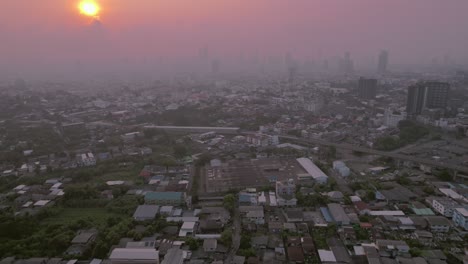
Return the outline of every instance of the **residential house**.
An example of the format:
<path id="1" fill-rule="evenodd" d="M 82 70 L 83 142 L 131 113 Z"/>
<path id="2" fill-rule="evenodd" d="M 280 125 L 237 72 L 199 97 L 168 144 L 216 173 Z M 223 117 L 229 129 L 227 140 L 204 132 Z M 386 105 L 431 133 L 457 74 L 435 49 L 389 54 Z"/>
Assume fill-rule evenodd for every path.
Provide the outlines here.
<path id="1" fill-rule="evenodd" d="M 437 232 L 437 233 L 441 232 L 444 233 L 449 232 L 450 228 L 451 225 L 449 220 L 446 217 L 442 216 L 427 216 L 426 219 L 428 223 L 429 229 L 433 232 Z"/>
<path id="2" fill-rule="evenodd" d="M 94 229 L 89 229 L 91 230 L 83 230 L 79 231 L 77 235 L 75 236 L 71 242 L 71 246 L 69 247 L 65 253 L 65 254 L 70 255 L 79 256 L 83 254 L 91 247 L 97 236 L 98 232 Z"/>
<path id="3" fill-rule="evenodd" d="M 205 239 L 203 243 L 203 246 L 204 252 L 210 253 L 211 252 L 216 252 L 217 246 L 217 240 L 215 239 Z"/>
<path id="4" fill-rule="evenodd" d="M 468 231 L 468 209 L 464 208 L 458 208 L 454 209 L 453 217 L 452 219 L 456 227 L 457 226 L 458 226 Z"/>
<path id="5" fill-rule="evenodd" d="M 181 227 L 180 232 L 179 230 L 179 235 L 180 237 L 184 237 L 192 235 L 196 234 L 195 233 L 195 229 L 197 222 L 184 222 Z"/>
<path id="6" fill-rule="evenodd" d="M 387 256 L 394 257 L 401 254 L 408 253 L 410 248 L 406 242 L 398 240 L 391 240 L 377 239 L 376 241 L 376 245 L 379 251 L 380 256 Z"/>
<path id="7" fill-rule="evenodd" d="M 296 186 L 293 181 L 294 180 L 290 179 L 285 182 L 277 181 L 275 186 L 276 188 L 276 193 L 277 205 L 280 206 L 296 206 L 297 202 L 297 200 L 295 196 Z"/>
<path id="8" fill-rule="evenodd" d="M 452 218 L 453 214 L 453 210 L 456 208 L 461 207 L 459 203 L 455 201 L 450 198 L 444 197 L 439 197 L 432 200 L 432 206 L 434 210 L 446 217 Z"/>
<path id="9" fill-rule="evenodd" d="M 333 220 L 337 225 L 349 225 L 351 221 L 349 217 L 344 210 L 344 208 L 339 204 L 333 203 L 331 203 L 327 205 L 328 209 Z"/>

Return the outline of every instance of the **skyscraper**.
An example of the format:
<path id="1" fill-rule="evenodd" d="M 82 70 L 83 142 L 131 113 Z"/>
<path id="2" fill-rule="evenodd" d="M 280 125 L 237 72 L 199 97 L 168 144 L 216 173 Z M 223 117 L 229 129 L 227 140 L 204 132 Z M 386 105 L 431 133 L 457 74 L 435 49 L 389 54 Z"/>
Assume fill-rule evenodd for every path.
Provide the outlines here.
<path id="1" fill-rule="evenodd" d="M 375 79 L 367 79 L 362 77 L 359 79 L 358 88 L 358 93 L 360 98 L 365 100 L 369 100 L 374 99 L 377 93 L 377 80 Z"/>
<path id="2" fill-rule="evenodd" d="M 379 55 L 378 63 L 378 67 L 377 71 L 379 74 L 383 74 L 387 72 L 388 63 L 389 57 L 388 51 L 384 50 L 382 50 Z"/>
<path id="3" fill-rule="evenodd" d="M 442 109 L 446 109 L 450 86 L 448 83 L 440 82 L 421 82 L 409 87 L 408 86 L 407 108 L 407 115 L 416 115 L 420 114 L 425 109 L 435 109 L 437 108 Z"/>
<path id="4" fill-rule="evenodd" d="M 344 58 L 340 60 L 340 69 L 342 73 L 347 74 L 353 74 L 354 72 L 354 64 L 353 60 L 352 60 L 349 52 L 346 52 Z"/>

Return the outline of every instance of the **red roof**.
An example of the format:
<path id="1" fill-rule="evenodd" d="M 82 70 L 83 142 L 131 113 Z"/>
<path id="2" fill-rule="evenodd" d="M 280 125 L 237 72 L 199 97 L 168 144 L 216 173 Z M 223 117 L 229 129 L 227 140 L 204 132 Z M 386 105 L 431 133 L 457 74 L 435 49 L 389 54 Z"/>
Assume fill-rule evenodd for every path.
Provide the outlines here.
<path id="1" fill-rule="evenodd" d="M 358 211 L 369 210 L 369 207 L 365 202 L 361 201 L 356 201 L 358 202 L 354 202 L 354 205 L 355 207 Z"/>
<path id="2" fill-rule="evenodd" d="M 372 228 L 372 224 L 371 223 L 363 222 L 364 223 L 360 223 L 360 227 L 362 228 L 366 228 L 367 229 Z"/>

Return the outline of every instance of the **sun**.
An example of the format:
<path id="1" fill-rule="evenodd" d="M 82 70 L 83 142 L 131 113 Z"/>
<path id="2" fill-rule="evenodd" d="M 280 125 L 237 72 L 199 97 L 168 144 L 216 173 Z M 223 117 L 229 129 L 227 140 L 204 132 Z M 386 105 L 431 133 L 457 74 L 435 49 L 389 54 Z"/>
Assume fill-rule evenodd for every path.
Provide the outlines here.
<path id="1" fill-rule="evenodd" d="M 100 10 L 100 6 L 95 2 L 92 0 L 84 0 L 79 3 L 79 9 L 81 13 L 82 14 L 87 16 L 94 17 L 98 16 Z"/>

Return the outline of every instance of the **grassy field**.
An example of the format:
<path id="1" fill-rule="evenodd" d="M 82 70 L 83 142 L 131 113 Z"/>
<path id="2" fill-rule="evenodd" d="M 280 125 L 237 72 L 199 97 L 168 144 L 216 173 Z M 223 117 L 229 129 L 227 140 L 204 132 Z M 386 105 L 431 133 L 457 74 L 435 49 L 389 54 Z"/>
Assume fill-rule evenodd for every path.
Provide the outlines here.
<path id="1" fill-rule="evenodd" d="M 105 223 L 108 217 L 120 217 L 125 218 L 129 216 L 119 214 L 111 213 L 106 210 L 106 208 L 64 208 L 58 215 L 50 217 L 42 221 L 42 223 L 52 224 L 56 224 L 69 223 L 81 219 L 90 219 L 97 224 Z"/>

